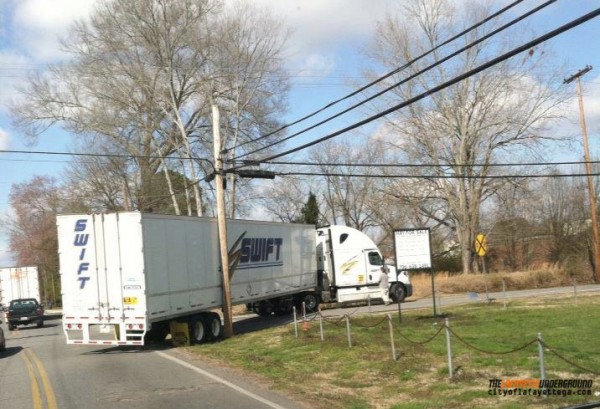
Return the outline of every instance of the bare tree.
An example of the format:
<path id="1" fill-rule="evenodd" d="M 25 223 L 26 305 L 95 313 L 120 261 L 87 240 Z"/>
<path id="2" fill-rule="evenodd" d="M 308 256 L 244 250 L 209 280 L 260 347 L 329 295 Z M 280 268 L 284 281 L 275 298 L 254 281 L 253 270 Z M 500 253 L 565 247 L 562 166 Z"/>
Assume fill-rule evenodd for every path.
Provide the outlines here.
<path id="1" fill-rule="evenodd" d="M 385 161 L 385 152 L 383 144 L 375 139 L 362 139 L 355 137 L 354 140 L 329 141 L 312 150 L 309 154 L 312 161 L 318 164 L 319 172 L 323 173 L 323 187 L 320 191 L 323 197 L 320 201 L 325 218 L 333 224 L 341 223 L 360 230 L 366 230 L 377 225 L 375 215 L 380 205 L 375 201 L 375 193 L 378 186 L 379 186 L 377 176 L 381 175 L 381 170 L 375 166 Z M 352 174 L 366 175 L 366 177 L 353 177 Z M 371 175 L 375 177 L 367 177 Z"/>
<path id="2" fill-rule="evenodd" d="M 543 181 L 540 185 L 538 198 L 535 202 L 535 207 L 539 214 L 541 225 L 545 227 L 545 232 L 550 236 L 549 257 L 550 262 L 564 263 L 570 255 L 578 253 L 585 253 L 586 241 L 581 239 L 587 235 L 588 227 L 586 222 L 589 213 L 586 208 L 584 181 L 570 178 L 558 177 Z"/>
<path id="3" fill-rule="evenodd" d="M 257 148 L 266 147 L 282 135 L 265 138 L 261 136 L 271 133 L 282 125 L 280 119 L 287 107 L 286 101 L 289 85 L 284 69 L 283 48 L 289 35 L 282 22 L 271 17 L 264 9 L 249 7 L 247 3 L 235 2 L 223 14 L 216 29 L 217 53 L 213 56 L 216 75 L 213 86 L 218 94 L 223 126 L 222 143 L 227 149 L 227 159 L 232 159 L 241 154 Z M 229 198 L 228 216 L 233 219 L 238 209 L 236 200 L 238 181 L 234 174 L 229 174 L 228 182 Z M 242 183 L 241 188 L 249 187 L 249 183 Z M 261 154 L 269 153 L 269 149 L 264 149 Z M 253 142 L 256 138 L 261 138 L 259 142 Z"/>
<path id="4" fill-rule="evenodd" d="M 106 0 L 100 2 L 88 21 L 79 21 L 74 24 L 64 47 L 71 57 L 65 64 L 52 66 L 48 73 L 32 78 L 22 91 L 25 96 L 11 107 L 18 126 L 33 139 L 48 127 L 57 124 L 76 135 L 90 135 L 97 139 L 106 139 L 106 145 L 131 156 L 126 175 L 128 189 L 132 190 L 132 201 L 138 209 L 147 210 L 152 207 L 152 184 L 157 173 L 162 171 L 170 191 L 175 212 L 180 212 L 171 177 L 172 166 L 184 173 L 185 197 L 190 197 L 188 190 L 193 191 L 195 207 L 187 203 L 188 213 L 202 214 L 207 202 L 200 186 L 201 174 L 211 172 L 212 140 L 209 100 L 215 87 L 235 85 L 235 90 L 230 87 L 227 95 L 238 100 L 235 115 L 241 119 L 237 120 L 235 140 L 230 146 L 273 128 L 274 116 L 285 108 L 280 99 L 285 96 L 286 80 L 281 74 L 281 25 L 263 14 L 253 13 L 249 3 L 238 7 L 247 14 L 225 14 L 220 0 Z M 181 161 L 164 160 L 164 156 L 179 156 Z M 270 143 L 265 140 L 255 145 Z"/>
<path id="5" fill-rule="evenodd" d="M 274 184 L 265 195 L 261 198 L 260 203 L 267 211 L 271 215 L 271 219 L 287 223 L 291 223 L 297 220 L 300 216 L 305 202 L 310 190 L 309 185 L 312 185 L 303 178 L 292 176 L 282 177 L 280 182 Z"/>
<path id="6" fill-rule="evenodd" d="M 5 220 L 4 224 L 9 234 L 10 249 L 15 255 L 17 264 L 22 266 L 31 265 L 37 265 L 42 281 L 42 298 L 48 301 L 51 297 L 55 302 L 60 292 L 60 281 L 58 269 L 58 254 L 56 230 L 56 214 L 60 212 L 72 211 L 87 212 L 87 208 L 77 201 L 74 201 L 62 194 L 67 191 L 61 187 L 55 179 L 47 177 L 34 177 L 31 181 L 13 185 L 9 197 L 9 202 L 14 214 L 10 219 Z"/>
<path id="7" fill-rule="evenodd" d="M 468 273 L 472 267 L 472 244 L 480 224 L 480 206 L 505 181 L 489 178 L 497 172 L 492 164 L 508 160 L 515 161 L 526 155 L 533 156 L 540 141 L 549 138 L 543 126 L 559 115 L 556 108 L 566 97 L 557 89 L 563 81 L 548 73 L 545 50 L 535 49 L 518 58 L 508 60 L 387 117 L 390 142 L 400 151 L 404 162 L 425 165 L 415 176 L 420 177 L 420 187 L 412 192 L 422 196 L 421 210 L 429 217 L 433 217 L 452 229 L 461 248 L 463 270 Z M 471 1 L 462 3 L 455 8 L 446 0 L 413 0 L 396 15 L 389 14 L 385 20 L 379 23 L 371 54 L 376 61 L 391 70 L 403 65 L 432 48 L 455 32 L 480 20 L 489 13 L 485 4 Z M 400 87 L 396 87 L 387 97 L 380 100 L 386 107 L 422 93 L 477 66 L 503 51 L 513 47 L 517 38 L 521 38 L 521 33 L 513 31 L 500 37 L 478 44 L 447 63 L 438 65 Z M 437 51 L 427 58 L 412 64 L 407 70 L 395 75 L 395 81 L 418 72 L 428 65 L 439 61 L 447 54 Z M 494 28 L 489 24 L 461 37 L 466 45 Z"/>
<path id="8" fill-rule="evenodd" d="M 497 191 L 494 196 L 493 205 L 488 213 L 488 219 L 491 223 L 491 227 L 487 235 L 488 253 L 496 256 L 503 267 L 513 271 L 528 267 L 533 258 L 533 251 L 534 247 L 533 240 L 535 235 L 539 233 L 537 217 L 532 217 L 534 212 L 532 202 L 535 192 L 525 181 L 519 181 L 519 183 L 507 184 Z"/>

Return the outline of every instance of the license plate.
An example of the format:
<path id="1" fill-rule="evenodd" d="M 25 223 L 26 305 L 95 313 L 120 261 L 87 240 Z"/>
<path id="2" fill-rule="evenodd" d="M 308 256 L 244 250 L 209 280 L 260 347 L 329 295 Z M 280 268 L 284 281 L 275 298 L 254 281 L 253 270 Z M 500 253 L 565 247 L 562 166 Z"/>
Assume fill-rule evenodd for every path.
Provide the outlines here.
<path id="1" fill-rule="evenodd" d="M 21 316 L 20 321 L 28 321 L 28 317 L 22 317 Z"/>
<path id="2" fill-rule="evenodd" d="M 124 304 L 129 305 L 134 305 L 138 303 L 138 301 L 137 297 L 125 297 L 123 298 Z"/>

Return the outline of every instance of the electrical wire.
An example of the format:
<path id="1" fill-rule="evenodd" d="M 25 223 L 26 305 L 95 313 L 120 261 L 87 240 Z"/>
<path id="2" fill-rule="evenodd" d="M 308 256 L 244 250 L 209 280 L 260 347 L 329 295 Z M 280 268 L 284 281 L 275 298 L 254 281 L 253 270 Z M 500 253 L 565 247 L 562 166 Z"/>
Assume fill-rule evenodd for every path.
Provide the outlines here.
<path id="1" fill-rule="evenodd" d="M 77 157 L 89 157 L 112 158 L 137 159 L 166 159 L 189 160 L 194 160 L 206 162 L 210 164 L 214 171 L 214 165 L 212 161 L 204 158 L 197 158 L 176 156 L 146 155 L 120 154 L 98 153 L 84 153 L 68 152 L 46 151 L 9 150 L 0 150 L 0 153 L 28 154 L 49 155 L 74 156 Z M 0 157 L 0 161 L 4 160 L 9 161 L 23 161 L 18 159 L 4 158 Z"/>
<path id="2" fill-rule="evenodd" d="M 321 121 L 295 133 L 287 137 L 274 142 L 270 145 L 258 148 L 252 151 L 241 154 L 236 157 L 232 158 L 233 160 L 242 158 L 275 146 L 316 128 L 353 110 L 373 100 L 395 88 L 400 86 L 430 70 L 442 64 L 469 49 L 481 43 L 539 11 L 557 1 L 558 0 L 549 0 L 539 6 L 505 24 L 482 37 L 472 42 L 439 60 L 429 65 L 404 79 L 389 86 L 369 97 Z M 411 65 L 417 60 L 414 60 L 408 64 Z"/>
<path id="3" fill-rule="evenodd" d="M 383 111 L 353 124 L 342 129 L 326 135 L 313 141 L 288 150 L 281 153 L 269 156 L 255 161 L 261 163 L 270 161 L 310 147 L 355 129 L 423 99 L 487 69 L 516 55 L 525 51 L 529 50 L 539 44 L 580 25 L 600 15 L 600 7 L 591 12 L 557 28 L 527 43 L 497 57 L 485 63 L 431 89 Z"/>
<path id="4" fill-rule="evenodd" d="M 600 160 L 596 161 L 542 162 L 504 163 L 480 164 L 481 163 L 469 164 L 452 164 L 448 163 L 436 164 L 375 164 L 334 162 L 332 163 L 322 163 L 298 161 L 272 161 L 268 163 L 271 165 L 319 166 L 325 167 L 327 166 L 352 167 L 387 168 L 433 168 L 448 167 L 459 168 L 482 167 L 509 167 L 532 166 L 556 166 L 573 165 L 600 164 Z M 206 161 L 212 163 L 209 159 L 183 157 L 171 156 L 143 155 L 107 154 L 91 153 L 78 153 L 68 152 L 46 151 L 8 150 L 0 150 L 0 153 L 31 154 L 42 155 L 57 155 L 87 157 L 126 158 L 165 159 L 192 160 L 197 160 Z M 69 163 L 69 161 L 62 161 L 8 158 L 0 157 L 0 161 L 31 162 L 36 162 Z M 258 165 L 258 162 L 250 161 L 243 161 L 243 165 Z M 225 172 L 231 173 L 229 169 Z"/>
<path id="5" fill-rule="evenodd" d="M 482 164 L 478 163 L 472 164 L 452 164 L 448 163 L 436 164 L 376 164 L 354 163 L 323 163 L 294 161 L 272 161 L 267 164 L 274 165 L 286 165 L 309 166 L 324 166 L 357 167 L 386 168 L 407 168 L 448 167 L 457 167 L 461 168 L 476 167 L 505 167 L 528 166 L 547 166 L 570 165 L 595 164 L 600 163 L 600 161 L 583 161 L 561 162 L 535 162 L 513 163 L 500 163 Z M 258 165 L 258 162 L 245 162 L 244 165 Z"/>
<path id="6" fill-rule="evenodd" d="M 532 178 L 554 178 L 577 177 L 600 176 L 600 173 L 581 173 L 559 174 L 558 173 L 546 174 L 516 175 L 456 175 L 426 175 L 374 174 L 333 173 L 323 172 L 272 172 L 278 176 L 314 176 L 337 177 L 351 177 L 374 178 L 386 178 L 391 179 L 395 178 L 406 179 L 489 179 L 509 179 Z M 230 169 L 225 173 L 232 173 Z"/>
<path id="7" fill-rule="evenodd" d="M 373 81 L 363 86 L 349 94 L 336 100 L 309 114 L 297 120 L 282 126 L 266 134 L 252 140 L 246 141 L 236 146 L 238 148 L 250 143 L 254 143 L 271 136 L 279 132 L 313 117 L 318 114 L 334 106 L 343 101 L 355 96 L 371 87 L 392 76 L 409 67 L 416 62 L 424 58 L 444 46 L 449 44 L 459 38 L 483 25 L 514 7 L 524 0 L 517 0 L 487 17 L 481 21 L 457 34 L 446 40 L 430 50 L 413 59 L 402 66 L 397 68 Z M 312 127 L 302 131 L 303 133 L 313 128 Z M 328 119 L 329 120 L 335 117 Z"/>

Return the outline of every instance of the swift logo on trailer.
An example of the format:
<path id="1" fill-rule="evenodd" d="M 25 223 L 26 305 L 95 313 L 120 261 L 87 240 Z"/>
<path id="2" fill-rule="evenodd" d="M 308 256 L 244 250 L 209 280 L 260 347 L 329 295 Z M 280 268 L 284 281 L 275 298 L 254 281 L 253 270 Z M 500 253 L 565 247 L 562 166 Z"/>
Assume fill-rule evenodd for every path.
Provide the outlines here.
<path id="1" fill-rule="evenodd" d="M 86 233 L 87 229 L 87 219 L 80 219 L 75 222 L 75 227 L 74 232 L 75 232 L 73 245 L 77 248 L 82 248 L 79 252 L 79 262 L 77 270 L 77 278 L 80 283 L 80 289 L 86 288 L 85 287 L 86 282 L 91 279 L 88 274 L 90 263 L 86 259 L 86 253 L 89 237 L 89 233 Z"/>
<path id="2" fill-rule="evenodd" d="M 281 265 L 280 259 L 281 253 L 281 249 L 283 242 L 283 238 L 243 238 L 241 245 L 241 251 L 240 264 L 249 263 L 260 263 L 263 265 Z"/>
<path id="3" fill-rule="evenodd" d="M 240 235 L 236 241 L 229 249 L 230 273 L 231 278 L 237 269 L 247 269 L 267 267 L 282 266 L 284 262 L 280 260 L 283 243 L 283 238 L 245 238 L 247 231 Z"/>

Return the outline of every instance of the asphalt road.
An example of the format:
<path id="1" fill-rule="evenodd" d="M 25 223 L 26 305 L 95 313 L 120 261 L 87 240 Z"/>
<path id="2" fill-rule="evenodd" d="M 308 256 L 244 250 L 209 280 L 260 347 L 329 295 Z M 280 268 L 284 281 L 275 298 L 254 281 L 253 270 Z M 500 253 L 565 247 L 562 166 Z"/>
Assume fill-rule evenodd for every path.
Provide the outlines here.
<path id="1" fill-rule="evenodd" d="M 445 307 L 473 303 L 485 303 L 490 302 L 502 304 L 506 301 L 508 303 L 512 300 L 526 299 L 533 297 L 563 297 L 568 296 L 573 297 L 585 294 L 600 292 L 600 285 L 582 285 L 575 288 L 571 286 L 541 289 L 522 290 L 501 292 L 492 292 L 486 295 L 485 293 L 470 293 L 451 295 L 444 295 L 436 297 L 436 314 L 442 314 Z M 325 316 L 341 316 L 348 314 L 371 312 L 391 312 L 399 310 L 397 304 L 392 304 L 386 307 L 380 303 L 369 306 L 347 306 L 342 308 L 328 309 L 324 309 L 321 313 Z M 401 304 L 402 311 L 409 310 L 428 309 L 433 313 L 433 303 L 432 296 L 420 299 L 416 299 L 410 298 Z"/>
<path id="2" fill-rule="evenodd" d="M 0 354 L 0 408 L 21 409 L 98 409 L 102 408 L 153 409 L 205 408 L 226 409 L 301 409 L 306 407 L 266 388 L 230 370 L 212 367 L 167 345 L 157 347 L 127 348 L 80 346 L 66 345 L 59 316 L 53 316 L 43 328 L 21 327 L 14 331 L 8 331 L 6 324 L 2 324 L 7 340 L 7 350 Z M 489 297 L 495 303 L 538 296 L 575 296 L 573 287 L 489 293 Z M 290 317 L 261 317 L 249 315 L 235 318 L 234 332 L 239 333 L 259 330 L 268 327 L 291 323 Z M 465 294 L 440 297 L 436 301 L 437 312 L 442 314 L 444 308 L 451 305 L 489 302 L 485 294 Z M 397 305 L 376 305 L 322 310 L 324 315 L 331 316 L 370 312 L 397 312 Z M 401 305 L 402 310 L 422 309 L 432 311 L 433 303 L 431 298 L 409 300 Z M 576 294 L 600 292 L 600 285 L 578 286 Z"/>
<path id="3" fill-rule="evenodd" d="M 102 408 L 153 409 L 208 408 L 223 409 L 280 409 L 284 408 L 299 409 L 303 406 L 252 382 L 229 370 L 209 367 L 175 349 L 165 346 L 154 348 L 125 348 L 78 346 L 67 345 L 61 327 L 61 319 L 46 320 L 46 327 L 38 329 L 34 326 L 23 327 L 9 333 L 6 324 L 2 324 L 7 340 L 7 350 L 0 354 L 0 408 L 13 409 L 98 409 Z"/>

